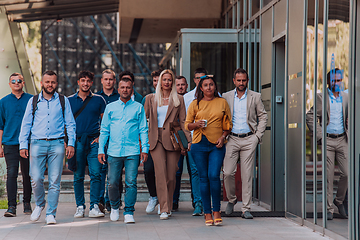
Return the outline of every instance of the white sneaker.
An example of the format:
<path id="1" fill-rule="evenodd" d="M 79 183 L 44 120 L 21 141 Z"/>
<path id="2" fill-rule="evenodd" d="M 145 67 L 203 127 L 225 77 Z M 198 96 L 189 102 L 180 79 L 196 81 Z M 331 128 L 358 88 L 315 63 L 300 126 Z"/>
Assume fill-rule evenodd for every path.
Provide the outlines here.
<path id="1" fill-rule="evenodd" d="M 76 210 L 76 213 L 74 214 L 74 218 L 83 218 L 84 216 L 84 206 L 78 206 Z"/>
<path id="2" fill-rule="evenodd" d="M 44 205 L 43 207 L 37 206 L 36 206 L 32 213 L 30 217 L 30 220 L 34 222 L 36 221 L 40 218 L 42 210 L 44 209 Z"/>
<path id="3" fill-rule="evenodd" d="M 146 213 L 150 213 L 154 211 L 156 206 L 157 204 L 158 206 L 158 198 L 156 197 L 150 197 L 149 200 L 148 204 L 146 208 Z"/>
<path id="4" fill-rule="evenodd" d="M 119 219 L 119 209 L 111 209 L 110 218 L 111 221 L 118 221 Z"/>
<path id="5" fill-rule="evenodd" d="M 161 212 L 160 219 L 163 220 L 167 220 L 169 217 L 168 213 L 164 212 L 162 214 Z"/>
<path id="6" fill-rule="evenodd" d="M 47 225 L 54 224 L 56 224 L 56 221 L 54 215 L 50 215 L 52 214 L 48 215 L 47 215 L 45 219 Z"/>
<path id="7" fill-rule="evenodd" d="M 135 221 L 133 215 L 127 214 L 125 215 L 124 216 L 124 223 L 127 223 L 125 224 L 130 223 L 135 223 Z"/>
<path id="8" fill-rule="evenodd" d="M 160 209 L 160 204 L 158 204 L 158 215 L 160 215 L 161 214 Z"/>
<path id="9" fill-rule="evenodd" d="M 172 213 L 171 210 L 169 214 L 168 212 L 168 216 L 171 217 L 172 215 Z"/>
<path id="10" fill-rule="evenodd" d="M 97 204 L 94 204 L 93 208 L 89 211 L 89 217 L 93 218 L 100 217 L 104 217 L 104 213 L 101 212 Z"/>

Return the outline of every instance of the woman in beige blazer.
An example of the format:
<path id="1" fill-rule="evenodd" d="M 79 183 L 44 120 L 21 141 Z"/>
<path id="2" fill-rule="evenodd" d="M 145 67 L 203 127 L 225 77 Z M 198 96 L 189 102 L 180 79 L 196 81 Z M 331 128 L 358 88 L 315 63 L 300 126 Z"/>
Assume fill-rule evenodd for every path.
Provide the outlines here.
<path id="1" fill-rule="evenodd" d="M 146 116 L 149 121 L 149 136 L 150 150 L 154 163 L 157 193 L 161 211 L 160 219 L 168 219 L 168 217 L 172 208 L 173 198 L 173 193 L 175 188 L 176 180 L 175 176 L 178 168 L 177 164 L 181 153 L 180 151 L 175 151 L 170 138 L 170 123 L 172 122 L 179 121 L 181 127 L 185 133 L 188 142 L 191 142 L 191 137 L 190 132 L 186 131 L 184 125 L 186 113 L 183 97 L 177 94 L 175 84 L 175 78 L 174 73 L 170 70 L 164 70 L 160 75 L 155 94 L 146 96 L 145 107 Z"/>

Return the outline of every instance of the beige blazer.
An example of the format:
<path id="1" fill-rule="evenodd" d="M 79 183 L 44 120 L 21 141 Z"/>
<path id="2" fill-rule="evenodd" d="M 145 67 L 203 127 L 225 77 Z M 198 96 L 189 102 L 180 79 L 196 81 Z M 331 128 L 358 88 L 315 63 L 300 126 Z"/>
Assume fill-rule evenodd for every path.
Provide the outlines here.
<path id="1" fill-rule="evenodd" d="M 184 132 L 188 141 L 191 142 L 191 135 L 189 131 L 185 130 L 184 124 L 186 116 L 186 111 L 183 96 L 178 95 L 180 101 L 180 105 L 176 108 L 171 100 L 170 101 L 164 123 L 163 127 L 162 136 L 162 144 L 165 149 L 169 151 L 174 151 L 172 143 L 170 139 L 170 123 L 175 121 L 179 121 L 181 128 Z M 149 119 L 149 138 L 150 150 L 153 150 L 155 148 L 158 141 L 158 131 L 157 108 L 157 103 L 155 100 L 155 94 L 149 94 L 146 98 L 144 108 L 145 108 L 146 118 Z"/>
<path id="2" fill-rule="evenodd" d="M 322 119 L 322 102 L 323 100 L 322 93 L 318 93 L 316 101 L 317 105 L 317 117 L 319 120 L 317 124 L 316 134 L 317 138 L 317 142 L 318 141 L 322 139 L 322 129 L 321 125 Z M 348 136 L 348 127 L 347 123 L 348 115 L 348 93 L 342 92 L 340 92 L 341 97 L 342 96 L 343 100 L 342 104 L 343 108 L 342 109 L 343 111 L 344 127 L 346 134 L 347 138 Z M 314 118 L 313 107 L 311 107 L 311 109 L 307 112 L 306 117 L 306 122 L 308 127 L 311 132 L 313 132 L 313 124 Z M 329 95 L 327 92 L 327 125 L 329 124 L 330 114 L 330 108 Z"/>
<path id="3" fill-rule="evenodd" d="M 264 107 L 263 103 L 261 99 L 261 94 L 248 89 L 247 92 L 247 123 L 250 129 L 258 138 L 260 143 L 262 142 L 262 138 L 266 129 L 267 122 L 268 118 L 267 113 Z M 234 101 L 235 93 L 236 89 L 223 93 L 222 97 L 225 98 L 229 105 L 231 113 L 233 117 Z"/>

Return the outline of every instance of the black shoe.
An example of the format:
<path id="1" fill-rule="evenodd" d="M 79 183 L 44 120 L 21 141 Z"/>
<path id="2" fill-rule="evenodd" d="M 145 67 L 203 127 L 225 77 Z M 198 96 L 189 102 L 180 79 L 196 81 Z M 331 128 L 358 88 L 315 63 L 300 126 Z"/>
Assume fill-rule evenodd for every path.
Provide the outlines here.
<path id="1" fill-rule="evenodd" d="M 253 219 L 253 217 L 249 211 L 246 211 L 242 213 L 242 218 L 249 219 Z"/>
<path id="2" fill-rule="evenodd" d="M 9 206 L 7 211 L 4 213 L 4 217 L 16 217 L 16 206 Z"/>
<path id="3" fill-rule="evenodd" d="M 327 212 L 327 220 L 333 220 L 333 213 L 329 212 Z"/>
<path id="4" fill-rule="evenodd" d="M 179 207 L 179 206 L 178 202 L 173 202 L 172 210 L 175 211 L 177 211 Z"/>
<path id="5" fill-rule="evenodd" d="M 333 202 L 336 207 L 337 207 L 340 214 L 343 218 L 347 219 L 348 217 L 346 213 L 346 210 L 344 204 L 340 204 L 335 201 L 335 198 Z"/>
<path id="6" fill-rule="evenodd" d="M 109 212 L 110 214 L 111 210 L 111 207 L 110 202 L 106 202 L 105 205 L 105 207 L 108 213 Z"/>
<path id="7" fill-rule="evenodd" d="M 23 208 L 23 210 L 24 214 L 29 215 L 33 212 L 32 211 L 31 204 L 28 202 L 24 202 L 23 205 L 24 210 Z"/>

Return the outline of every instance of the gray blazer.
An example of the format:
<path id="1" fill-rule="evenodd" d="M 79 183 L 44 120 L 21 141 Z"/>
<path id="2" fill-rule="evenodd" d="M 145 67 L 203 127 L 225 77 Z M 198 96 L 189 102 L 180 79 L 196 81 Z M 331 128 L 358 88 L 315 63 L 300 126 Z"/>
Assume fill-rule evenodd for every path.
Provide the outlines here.
<path id="1" fill-rule="evenodd" d="M 317 141 L 321 140 L 322 138 L 322 129 L 321 125 L 322 119 L 322 104 L 323 98 L 322 93 L 318 93 L 316 101 L 317 105 L 317 117 L 319 120 L 317 123 L 317 127 L 316 131 Z M 342 111 L 343 109 L 343 115 L 344 121 L 343 121 L 346 134 L 347 138 L 348 136 L 348 126 L 347 122 L 348 116 L 348 93 L 342 92 L 340 92 L 341 97 L 342 96 L 343 100 L 342 104 L 343 106 Z M 306 122 L 308 127 L 311 132 L 313 132 L 313 126 L 314 116 L 313 107 L 311 107 L 311 109 L 307 112 L 306 117 Z M 327 125 L 329 124 L 330 114 L 330 110 L 329 97 L 328 93 L 326 94 L 327 98 Z"/>
<path id="2" fill-rule="evenodd" d="M 268 118 L 267 113 L 264 107 L 263 103 L 261 99 L 261 94 L 247 89 L 247 123 L 250 129 L 257 137 L 260 143 L 262 142 L 262 138 L 266 129 L 267 122 Z M 233 116 L 235 89 L 222 94 L 222 97 L 225 98 L 229 105 L 231 112 L 232 116 Z"/>

